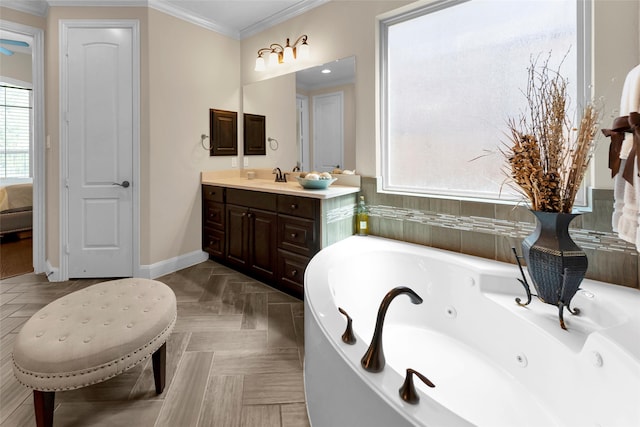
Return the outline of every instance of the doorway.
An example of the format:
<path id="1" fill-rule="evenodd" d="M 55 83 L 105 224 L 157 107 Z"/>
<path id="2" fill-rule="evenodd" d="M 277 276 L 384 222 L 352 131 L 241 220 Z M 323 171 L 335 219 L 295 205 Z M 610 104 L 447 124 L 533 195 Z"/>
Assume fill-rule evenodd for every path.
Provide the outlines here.
<path id="1" fill-rule="evenodd" d="M 32 243 L 30 248 L 21 248 L 31 253 L 33 272 L 38 273 L 46 272 L 45 244 L 45 153 L 44 116 L 44 30 L 4 20 L 0 20 L 0 30 L 5 38 L 11 38 L 25 41 L 30 45 L 31 67 L 31 115 L 32 119 L 30 125 L 30 161 L 32 189 L 31 194 L 31 233 Z"/>
<path id="2" fill-rule="evenodd" d="M 325 171 L 331 172 L 335 168 L 339 168 L 344 167 L 344 95 L 342 91 L 326 94 L 313 96 L 313 133 L 314 137 L 313 144 L 313 169 L 320 172 Z"/>
<path id="3" fill-rule="evenodd" d="M 139 165 L 139 23 L 132 20 L 111 21 L 93 20 L 88 21 L 62 20 L 60 33 L 61 81 L 61 271 L 62 279 L 98 277 L 130 277 L 137 274 L 139 267 Z"/>

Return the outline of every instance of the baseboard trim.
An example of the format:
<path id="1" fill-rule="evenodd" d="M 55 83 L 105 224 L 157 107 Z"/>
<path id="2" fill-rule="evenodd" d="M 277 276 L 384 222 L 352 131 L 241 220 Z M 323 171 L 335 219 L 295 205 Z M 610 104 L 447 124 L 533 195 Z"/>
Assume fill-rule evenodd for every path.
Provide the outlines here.
<path id="1" fill-rule="evenodd" d="M 49 260 L 46 261 L 45 271 L 48 281 L 53 282 L 58 282 L 62 281 L 60 277 L 60 273 L 59 269 L 52 266 Z"/>
<path id="2" fill-rule="evenodd" d="M 207 253 L 200 250 L 189 253 L 165 260 L 149 265 L 141 265 L 139 271 L 138 277 L 154 279 L 197 264 L 206 261 L 209 257 Z"/>

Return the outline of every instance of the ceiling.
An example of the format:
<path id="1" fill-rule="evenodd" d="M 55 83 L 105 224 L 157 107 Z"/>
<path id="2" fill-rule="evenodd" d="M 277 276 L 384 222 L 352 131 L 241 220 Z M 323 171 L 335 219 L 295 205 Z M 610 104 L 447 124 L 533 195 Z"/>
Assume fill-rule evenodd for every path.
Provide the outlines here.
<path id="1" fill-rule="evenodd" d="M 41 16 L 46 16 L 48 7 L 67 6 L 147 6 L 196 24 L 233 38 L 240 40 L 258 33 L 263 30 L 303 13 L 325 3 L 330 0 L 2 0 L 2 6 Z"/>

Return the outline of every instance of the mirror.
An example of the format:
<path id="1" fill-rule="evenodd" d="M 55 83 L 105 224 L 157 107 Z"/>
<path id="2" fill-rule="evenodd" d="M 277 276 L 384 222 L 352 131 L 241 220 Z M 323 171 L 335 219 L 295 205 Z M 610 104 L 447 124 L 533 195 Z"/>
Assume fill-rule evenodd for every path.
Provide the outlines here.
<path id="1" fill-rule="evenodd" d="M 337 167 L 341 169 L 355 169 L 355 57 L 349 57 L 311 68 L 243 86 L 243 113 L 266 115 L 266 137 L 275 139 L 276 143 L 269 142 L 266 156 L 249 157 L 250 167 L 272 167 L 277 166 L 290 171 L 296 164 L 303 170 L 331 171 Z"/>

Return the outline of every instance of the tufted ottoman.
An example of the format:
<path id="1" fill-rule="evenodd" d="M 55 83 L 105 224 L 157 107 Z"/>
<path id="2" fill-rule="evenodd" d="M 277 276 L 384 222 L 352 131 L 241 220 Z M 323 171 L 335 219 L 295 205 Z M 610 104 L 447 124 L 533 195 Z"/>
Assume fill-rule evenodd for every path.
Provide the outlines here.
<path id="1" fill-rule="evenodd" d="M 37 426 L 51 426 L 53 422 L 54 398 L 56 391 L 71 390 L 102 382 L 119 374 L 152 356 L 156 393 L 161 394 L 164 388 L 165 374 L 166 342 L 175 324 L 177 312 L 175 295 L 169 287 L 159 281 L 135 278 L 109 281 L 94 285 L 59 298 L 41 309 L 26 322 L 16 339 L 13 351 L 13 368 L 16 378 L 24 385 L 33 389 L 36 420 Z"/>

